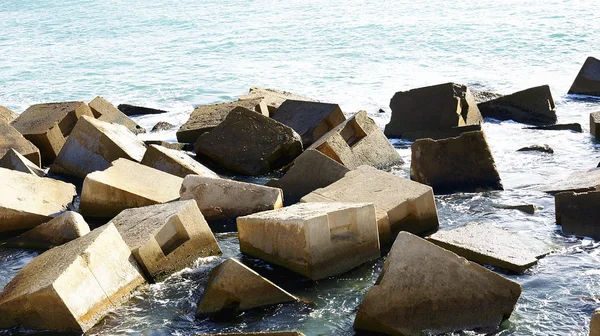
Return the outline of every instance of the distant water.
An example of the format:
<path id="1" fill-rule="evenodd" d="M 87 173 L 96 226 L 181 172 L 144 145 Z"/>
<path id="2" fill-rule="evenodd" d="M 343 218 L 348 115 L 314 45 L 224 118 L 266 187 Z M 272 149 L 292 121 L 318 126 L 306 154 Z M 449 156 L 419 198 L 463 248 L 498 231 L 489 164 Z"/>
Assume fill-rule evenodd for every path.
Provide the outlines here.
<path id="1" fill-rule="evenodd" d="M 452 81 L 467 84 L 476 89 L 508 93 L 536 85 L 549 84 L 556 100 L 559 122 L 580 122 L 586 133 L 522 130 L 523 124 L 487 121 L 484 128 L 507 191 L 436 197 L 442 228 L 462 225 L 470 221 L 488 221 L 555 244 L 557 250 L 524 275 L 511 277 L 525 288 L 514 313 L 497 335 L 586 335 L 591 312 L 600 305 L 600 250 L 596 241 L 563 235 L 555 224 L 553 197 L 533 190 L 535 186 L 575 170 L 595 167 L 600 159 L 597 142 L 588 135 L 588 113 L 600 109 L 600 100 L 565 96 L 570 85 L 587 55 L 600 57 L 600 13 L 595 2 L 570 0 L 440 1 L 233 1 L 229 0 L 179 1 L 80 1 L 0 0 L 0 103 L 20 113 L 33 103 L 73 100 L 89 101 L 99 94 L 115 104 L 130 103 L 165 109 L 170 114 L 135 118 L 143 126 L 149 129 L 158 121 L 164 120 L 178 125 L 184 122 L 195 105 L 233 100 L 254 84 L 283 89 L 325 101 L 339 103 L 347 114 L 364 108 L 382 127 L 389 119 L 389 100 L 395 91 Z M 194 319 L 194 311 L 210 269 L 222 259 L 200 260 L 197 266 L 138 292 L 133 300 L 110 315 L 91 333 L 97 335 L 192 335 L 199 332 L 242 331 L 296 329 L 308 335 L 353 335 L 352 324 L 358 304 L 379 273 L 382 261 L 372 262 L 342 276 L 312 283 L 251 258 L 241 259 L 291 292 L 317 303 L 316 307 L 304 304 L 284 305 L 258 312 L 246 313 L 229 322 Z M 0 287 L 6 284 L 34 256 L 34 252 L 0 249 Z M 492 207 L 499 203 L 530 203 L 542 208 L 534 216 Z M 241 257 L 235 234 L 220 234 L 218 238 L 226 256 Z M 523 146 L 546 143 L 556 150 L 554 155 L 514 152 Z M 393 140 L 405 161 L 410 161 L 410 143 Z M 174 131 L 143 136 L 174 140 Z M 410 167 L 409 162 L 393 171 L 405 177 Z"/>

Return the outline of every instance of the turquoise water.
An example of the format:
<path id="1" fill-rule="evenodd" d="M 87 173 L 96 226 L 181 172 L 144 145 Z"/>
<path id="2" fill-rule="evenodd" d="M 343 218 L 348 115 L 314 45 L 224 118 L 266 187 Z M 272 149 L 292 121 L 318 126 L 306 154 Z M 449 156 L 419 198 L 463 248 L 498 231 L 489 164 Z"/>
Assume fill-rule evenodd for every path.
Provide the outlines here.
<path id="1" fill-rule="evenodd" d="M 148 129 L 161 120 L 182 124 L 195 105 L 232 100 L 254 85 L 269 86 L 340 104 L 346 113 L 364 109 L 382 126 L 389 120 L 389 100 L 396 91 L 451 81 L 467 84 L 477 89 L 507 93 L 536 85 L 549 84 L 556 100 L 559 122 L 580 122 L 587 132 L 589 112 L 600 110 L 600 101 L 565 96 L 570 85 L 586 56 L 600 57 L 600 14 L 594 1 L 444 1 L 278 1 L 80 1 L 0 0 L 0 103 L 20 113 L 31 104 L 50 101 L 89 100 L 100 94 L 115 104 L 130 103 L 166 109 L 168 115 L 140 117 L 135 120 Z M 436 198 L 442 227 L 458 226 L 470 221 L 489 221 L 554 244 L 558 249 L 523 276 L 509 276 L 523 285 L 524 291 L 512 317 L 497 335 L 586 335 L 590 313 L 600 305 L 600 250 L 596 241 L 563 235 L 555 224 L 553 198 L 535 190 L 535 186 L 575 170 L 595 167 L 600 160 L 599 145 L 586 133 L 525 131 L 519 123 L 488 121 L 483 125 L 507 191 L 482 194 L 461 194 Z M 353 335 L 352 324 L 357 305 L 379 273 L 381 261 L 370 263 L 348 274 L 315 283 L 298 280 L 293 274 L 282 272 L 256 260 L 248 258 L 242 260 L 293 293 L 316 302 L 316 307 L 304 304 L 279 306 L 265 311 L 244 314 L 232 321 L 195 320 L 194 311 L 209 270 L 221 259 L 200 260 L 197 266 L 138 292 L 133 300 L 106 318 L 91 334 L 104 335 L 191 335 L 201 332 L 297 329 L 309 335 Z M 0 287 L 6 284 L 35 254 L 28 251 L 0 250 Z M 532 203 L 542 208 L 533 216 L 492 207 L 497 203 Z M 227 256 L 240 256 L 235 235 L 222 233 L 218 239 Z M 393 170 L 405 177 L 410 166 L 410 143 L 393 140 L 406 164 Z M 555 149 L 555 155 L 516 153 L 517 148 L 546 143 Z M 173 131 L 143 136 L 175 140 Z"/>

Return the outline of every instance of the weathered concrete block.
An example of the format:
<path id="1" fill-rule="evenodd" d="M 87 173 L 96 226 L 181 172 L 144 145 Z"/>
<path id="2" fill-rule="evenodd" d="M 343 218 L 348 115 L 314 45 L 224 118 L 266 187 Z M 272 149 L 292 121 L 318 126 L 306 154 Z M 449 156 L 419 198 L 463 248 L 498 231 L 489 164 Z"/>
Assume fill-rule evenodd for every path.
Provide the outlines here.
<path id="1" fill-rule="evenodd" d="M 542 130 L 557 131 L 561 131 L 566 130 L 581 133 L 583 132 L 581 125 L 578 123 L 570 123 L 568 124 L 558 124 L 541 126 L 525 127 L 524 129 Z"/>
<path id="2" fill-rule="evenodd" d="M 108 312 L 128 299 L 130 292 L 143 283 L 144 280 L 129 249 L 112 224 L 95 230 L 84 236 L 61 246 L 53 248 L 36 257 L 9 282 L 0 294 L 0 329 L 20 325 L 30 329 L 40 329 L 83 333 L 100 321 Z"/>
<path id="3" fill-rule="evenodd" d="M 126 209 L 170 202 L 178 199 L 183 179 L 179 177 L 124 159 L 119 159 L 112 162 L 112 166 L 103 171 L 99 171 L 89 174 L 84 180 L 79 209 L 84 216 L 111 218 Z"/>
<path id="4" fill-rule="evenodd" d="M 438 85 L 397 92 L 390 101 L 390 106 L 392 113 L 390 122 L 386 125 L 384 133 L 388 137 L 401 138 L 404 133 L 429 130 L 443 130 L 459 126 L 476 125 L 484 122 L 473 96 L 467 86 L 453 83 L 446 83 Z"/>
<path id="5" fill-rule="evenodd" d="M 297 331 L 278 331 L 274 332 L 258 332 L 238 333 L 234 333 L 212 334 L 206 334 L 196 335 L 199 336 L 304 336 L 306 335 L 302 333 Z"/>
<path id="6" fill-rule="evenodd" d="M 317 189 L 326 187 L 342 178 L 350 170 L 346 167 L 330 158 L 324 154 L 316 150 L 306 150 L 295 160 L 293 165 L 286 173 L 286 174 L 271 185 L 282 189 L 284 194 L 284 202 L 289 205 L 297 203 L 304 196 Z"/>
<path id="7" fill-rule="evenodd" d="M 249 89 L 249 93 L 245 95 L 240 96 L 238 100 L 246 100 L 253 99 L 262 98 L 264 103 L 268 107 L 268 111 L 271 113 L 275 112 L 284 101 L 289 99 L 301 101 L 316 101 L 313 99 L 309 98 L 289 92 L 285 91 L 255 86 Z M 263 113 L 263 114 L 268 116 L 268 114 Z"/>
<path id="8" fill-rule="evenodd" d="M 5 107 L 0 105 L 0 122 L 3 122 L 9 124 L 18 117 L 18 114 L 9 109 Z"/>
<path id="9" fill-rule="evenodd" d="M 28 229 L 49 221 L 53 217 L 66 210 L 71 204 L 77 193 L 74 185 L 48 178 L 42 178 L 30 174 L 2 168 L 0 168 L 0 211 L 0 232 Z"/>
<path id="10" fill-rule="evenodd" d="M 456 127 L 439 130 L 429 130 L 410 132 L 403 133 L 402 139 L 412 141 L 425 138 L 429 138 L 435 140 L 445 139 L 459 136 L 466 132 L 479 131 L 482 129 L 480 124 L 472 125 Z"/>
<path id="11" fill-rule="evenodd" d="M 263 103 L 263 98 L 251 99 L 225 103 L 206 105 L 197 107 L 191 114 L 187 122 L 180 127 L 176 134 L 178 142 L 187 143 L 195 143 L 201 135 L 210 131 L 222 122 L 232 110 L 238 107 L 243 107 L 256 112 L 263 114 L 267 111 L 267 107 Z"/>
<path id="12" fill-rule="evenodd" d="M 575 171 L 565 178 L 557 180 L 541 187 L 541 190 L 550 194 L 556 194 L 562 192 L 582 192 L 598 190 L 600 189 L 600 169 L 598 168 L 582 171 Z"/>
<path id="13" fill-rule="evenodd" d="M 555 195 L 555 205 L 556 223 L 562 226 L 562 231 L 568 234 L 572 234 L 591 237 L 595 239 L 600 239 L 600 227 L 598 220 L 600 213 L 600 207 L 598 207 L 600 200 L 600 191 L 593 191 L 578 193 L 577 192 L 560 192 Z"/>
<path id="14" fill-rule="evenodd" d="M 600 139 L 600 111 L 596 112 L 590 113 L 590 132 L 596 139 Z"/>
<path id="15" fill-rule="evenodd" d="M 568 93 L 571 94 L 579 94 L 595 96 L 600 96 L 600 61 L 596 58 L 592 57 L 588 57 L 584 63 L 573 83 Z"/>
<path id="16" fill-rule="evenodd" d="M 375 205 L 380 240 L 382 245 L 390 245 L 398 232 L 403 231 L 408 231 L 416 234 L 425 233 L 435 230 L 439 227 L 437 212 L 432 189 L 428 186 L 367 166 L 362 166 L 349 172 L 341 179 L 324 188 L 315 190 L 302 198 L 300 202 L 358 202 L 371 203 Z"/>
<path id="17" fill-rule="evenodd" d="M 186 154 L 178 150 L 174 150 L 156 145 L 150 145 L 146 151 L 141 161 L 141 164 L 184 178 L 186 175 L 194 174 L 205 177 L 218 178 L 220 177 L 215 173 Z"/>
<path id="18" fill-rule="evenodd" d="M 439 140 L 425 139 L 416 140 L 412 145 L 411 179 L 430 186 L 434 189 L 435 193 L 472 192 L 483 190 L 504 190 L 490 149 L 486 141 L 484 133 L 480 131 L 464 133 L 460 137 Z"/>
<path id="19" fill-rule="evenodd" d="M 0 167 L 13 170 L 22 172 L 32 174 L 36 176 L 43 177 L 47 174 L 35 164 L 19 153 L 15 150 L 11 148 L 6 153 L 0 160 Z"/>
<path id="20" fill-rule="evenodd" d="M 600 309 L 596 309 L 593 313 L 591 318 L 590 325 L 589 336 L 600 336 Z"/>
<path id="21" fill-rule="evenodd" d="M 231 220 L 237 217 L 259 212 L 281 208 L 283 206 L 282 193 L 281 189 L 230 180 L 209 178 L 196 175 L 188 175 L 183 181 L 180 192 L 180 200 L 195 200 L 204 217 L 208 220 Z"/>
<path id="22" fill-rule="evenodd" d="M 101 121 L 111 123 L 119 124 L 124 126 L 132 132 L 132 133 L 137 134 L 146 133 L 146 130 L 135 122 L 109 102 L 102 97 L 98 96 L 88 104 L 95 118 Z"/>
<path id="23" fill-rule="evenodd" d="M 379 258 L 380 254 L 378 233 L 374 205 L 367 203 L 302 203 L 276 210 L 258 213 L 237 218 L 238 234 L 241 252 L 284 267 L 312 279 L 317 280 L 344 273 L 368 261 Z"/>
<path id="24" fill-rule="evenodd" d="M 195 144 L 195 151 L 197 155 L 209 158 L 227 169 L 247 175 L 261 175 L 288 164 L 302 152 L 302 142 L 299 135 L 292 129 L 270 118 L 243 107 L 235 107 L 227 116 L 224 121 L 219 124 L 211 131 L 202 135 Z"/>
<path id="25" fill-rule="evenodd" d="M 48 249 L 59 246 L 90 233 L 89 226 L 81 215 L 72 211 L 68 211 L 45 223 L 40 225 L 15 238 L 8 241 L 8 245 L 27 248 L 42 249 Z"/>
<path id="26" fill-rule="evenodd" d="M 133 105 L 127 104 L 120 104 L 116 107 L 127 116 L 140 115 L 156 114 L 160 114 L 167 113 L 168 111 L 157 109 L 152 108 Z"/>
<path id="27" fill-rule="evenodd" d="M 480 111 L 483 117 L 501 120 L 513 120 L 520 123 L 536 125 L 546 125 L 555 124 L 557 120 L 554 101 L 548 85 L 544 85 L 520 91 L 485 102 L 478 105 Z"/>
<path id="28" fill-rule="evenodd" d="M 271 117 L 279 122 L 292 128 L 302 137 L 303 147 L 308 147 L 338 125 L 347 120 L 338 104 L 332 104 L 289 99 L 284 101 L 276 111 L 271 113 Z"/>
<path id="29" fill-rule="evenodd" d="M 427 333 L 438 334 L 460 330 L 472 330 L 478 328 L 497 328 L 502 321 L 509 318 L 520 295 L 522 290 L 519 284 L 503 277 L 479 265 L 469 262 L 453 253 L 406 232 L 402 232 L 398 236 L 384 264 L 382 272 L 376 283 L 369 291 L 360 305 L 354 324 L 355 329 L 394 335 L 420 335 Z"/>
<path id="30" fill-rule="evenodd" d="M 198 258 L 222 254 L 219 246 L 212 232 L 194 201 L 188 200 L 124 210 L 117 216 L 111 220 L 118 230 L 147 276 L 152 280 L 158 279 L 180 270 L 193 264 Z"/>
<path id="31" fill-rule="evenodd" d="M 12 126 L 4 122 L 0 121 L 0 157 L 5 155 L 10 149 L 16 150 L 29 160 L 41 168 L 40 150 L 36 147 Z"/>
<path id="32" fill-rule="evenodd" d="M 374 121 L 368 117 L 366 111 L 361 111 L 356 114 L 326 134 L 314 143 L 308 148 L 317 150 L 349 168 L 354 169 L 359 166 L 364 165 L 368 165 L 380 168 L 384 168 L 403 163 L 403 161 L 398 153 L 388 140 Z"/>
<path id="33" fill-rule="evenodd" d="M 83 102 L 65 102 L 63 103 L 49 103 L 32 105 L 26 110 L 16 119 L 12 122 L 12 126 L 20 132 L 25 138 L 33 143 L 39 150 L 41 154 L 42 163 L 47 164 L 51 164 L 54 160 L 62 148 L 67 138 L 81 116 L 85 116 L 94 117 L 87 104 Z"/>
<path id="34" fill-rule="evenodd" d="M 222 312 L 226 311 L 231 312 L 236 312 L 248 310 L 254 308 L 289 302 L 297 301 L 298 299 L 235 259 L 229 258 L 211 271 L 209 278 L 202 297 L 198 304 L 197 315 L 210 314 Z"/>
<path id="35" fill-rule="evenodd" d="M 550 246 L 535 238 L 527 237 L 487 223 L 467 223 L 466 225 L 450 230 L 439 231 L 428 237 L 428 240 L 435 244 L 469 260 L 482 264 L 486 264 L 505 269 L 517 273 L 522 273 L 536 264 L 538 260 L 551 252 Z"/>
<path id="36" fill-rule="evenodd" d="M 145 144 L 126 128 L 121 125 L 108 123 L 84 116 L 78 122 L 49 171 L 53 173 L 85 178 L 90 173 L 107 169 L 111 164 L 111 162 L 120 158 L 125 158 L 137 162 L 141 161 L 146 150 Z"/>

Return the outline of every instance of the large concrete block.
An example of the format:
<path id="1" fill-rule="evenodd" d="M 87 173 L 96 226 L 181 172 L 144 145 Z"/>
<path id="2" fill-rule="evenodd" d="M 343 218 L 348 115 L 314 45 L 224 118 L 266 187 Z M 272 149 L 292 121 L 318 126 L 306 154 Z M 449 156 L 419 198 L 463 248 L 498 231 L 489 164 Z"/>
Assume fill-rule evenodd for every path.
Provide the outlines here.
<path id="1" fill-rule="evenodd" d="M 350 170 L 343 165 L 335 161 L 319 151 L 313 150 L 305 150 L 294 162 L 293 166 L 287 171 L 285 175 L 272 184 L 274 186 L 282 189 L 284 194 L 284 202 L 289 205 L 297 203 L 304 196 L 317 189 L 326 187 L 342 178 Z"/>
<path id="2" fill-rule="evenodd" d="M 40 150 L 36 147 L 12 126 L 4 122 L 0 121 L 0 157 L 4 156 L 10 149 L 14 149 L 36 165 L 41 167 Z"/>
<path id="3" fill-rule="evenodd" d="M 81 116 L 85 116 L 94 117 L 87 104 L 83 102 L 65 102 L 63 103 L 48 103 L 32 105 L 26 110 L 16 119 L 12 122 L 12 126 L 20 132 L 24 137 L 30 141 L 40 150 L 42 163 L 47 164 L 51 164 L 54 160 L 62 148 L 67 138 Z"/>
<path id="4" fill-rule="evenodd" d="M 83 179 L 90 173 L 107 169 L 112 161 L 123 158 L 138 162 L 142 160 L 146 149 L 144 143 L 140 140 L 124 126 L 105 122 L 84 116 L 78 122 L 49 171 L 53 173 L 78 177 Z"/>
<path id="5" fill-rule="evenodd" d="M 590 132 L 596 139 L 600 139 L 600 111 L 596 112 L 590 113 Z"/>
<path id="6" fill-rule="evenodd" d="M 201 300 L 198 304 L 197 315 L 211 314 L 223 312 L 235 313 L 255 308 L 289 302 L 297 301 L 298 299 L 238 261 L 234 259 L 230 258 L 214 268 L 211 272 Z"/>
<path id="7" fill-rule="evenodd" d="M 382 245 L 391 245 L 396 234 L 401 231 L 407 231 L 417 234 L 426 233 L 437 229 L 439 225 L 436 207 L 432 189 L 425 185 L 367 166 L 362 166 L 349 172 L 341 179 L 324 188 L 318 189 L 303 197 L 300 202 L 360 202 L 371 203 L 375 205 L 380 240 Z"/>
<path id="8" fill-rule="evenodd" d="M 590 325 L 589 336 L 600 336 L 600 308 L 594 311 L 591 318 Z"/>
<path id="9" fill-rule="evenodd" d="M 446 83 L 438 85 L 397 92 L 390 101 L 390 107 L 392 111 L 391 121 L 385 126 L 384 132 L 387 137 L 402 138 L 404 133 L 431 130 L 441 130 L 453 128 L 459 126 L 475 125 L 483 122 L 482 118 L 474 98 L 467 86 L 453 83 Z"/>
<path id="10" fill-rule="evenodd" d="M 88 104 L 95 118 L 101 121 L 111 123 L 119 124 L 124 126 L 132 132 L 132 133 L 137 134 L 146 133 L 146 130 L 135 122 L 109 102 L 105 99 L 103 97 L 97 96 Z"/>
<path id="11" fill-rule="evenodd" d="M 469 260 L 482 264 L 486 264 L 505 269 L 515 273 L 522 273 L 536 264 L 538 260 L 551 252 L 550 246 L 535 238 L 529 237 L 486 223 L 467 223 L 466 225 L 450 230 L 437 231 L 427 239 L 435 244 Z"/>
<path id="12" fill-rule="evenodd" d="M 364 165 L 369 165 L 378 168 L 384 168 L 403 163 L 401 157 L 382 132 L 378 125 L 369 117 L 365 111 L 360 111 L 313 143 L 308 149 L 315 149 L 344 165 L 350 169 L 354 169 L 359 166 Z"/>
<path id="13" fill-rule="evenodd" d="M 235 107 L 227 116 L 224 121 L 219 124 L 211 131 L 202 135 L 195 144 L 195 151 L 197 155 L 211 159 L 227 169 L 247 175 L 261 175 L 288 164 L 303 152 L 301 137 L 292 129 L 270 118 L 243 107 Z"/>
<path id="14" fill-rule="evenodd" d="M 543 85 L 516 92 L 509 95 L 504 96 L 479 104 L 478 107 L 483 117 L 501 120 L 511 120 L 522 123 L 536 125 L 546 125 L 555 124 L 557 120 L 554 101 L 548 85 Z"/>
<path id="15" fill-rule="evenodd" d="M 600 201 L 600 191 L 592 191 L 580 193 L 570 191 L 566 192 L 560 192 L 555 195 L 555 207 L 556 223 L 562 226 L 562 231 L 565 233 L 591 237 L 595 239 L 600 239 L 600 223 L 597 221 L 600 216 L 600 208 L 598 205 Z"/>
<path id="16" fill-rule="evenodd" d="M 427 139 L 419 139 L 412 144 L 411 179 L 430 186 L 434 189 L 435 193 L 472 192 L 484 190 L 504 190 L 490 149 L 486 141 L 484 133 L 480 132 L 467 132 L 455 138 L 437 140 Z"/>
<path id="17" fill-rule="evenodd" d="M 579 94 L 595 96 L 600 96 L 600 61 L 596 58 L 592 57 L 588 57 L 584 63 L 573 83 L 568 93 L 571 94 Z"/>
<path id="18" fill-rule="evenodd" d="M 600 189 L 600 167 L 583 171 L 575 171 L 565 178 L 559 179 L 541 187 L 541 190 L 550 194 L 556 194 L 562 192 L 582 192 L 598 190 Z"/>
<path id="19" fill-rule="evenodd" d="M 15 150 L 11 148 L 6 153 L 0 160 L 0 167 L 13 170 L 31 174 L 41 177 L 45 177 L 45 172 L 37 165 L 32 162 Z"/>
<path id="20" fill-rule="evenodd" d="M 399 234 L 384 264 L 382 272 L 374 286 L 367 293 L 359 308 L 354 324 L 354 329 L 384 333 L 390 335 L 421 335 L 425 333 L 438 334 L 461 330 L 471 330 L 479 328 L 497 328 L 502 321 L 509 318 L 520 295 L 522 290 L 520 285 L 485 268 L 409 233 L 404 232 Z"/>
<path id="21" fill-rule="evenodd" d="M 263 98 L 251 99 L 225 103 L 205 105 L 197 107 L 191 114 L 187 122 L 180 127 L 176 134 L 178 142 L 187 143 L 195 143 L 201 135 L 210 131 L 222 122 L 232 110 L 238 107 L 243 107 L 262 114 L 269 115 L 266 105 L 263 104 Z"/>
<path id="22" fill-rule="evenodd" d="M 271 113 L 271 117 L 279 122 L 292 128 L 302 137 L 302 141 L 305 148 L 309 146 L 331 130 L 346 120 L 346 119 L 339 105 L 333 104 L 287 99 L 281 105 L 275 112 Z"/>
<path id="23" fill-rule="evenodd" d="M 184 178 L 186 175 L 194 174 L 205 177 L 215 178 L 219 178 L 218 175 L 183 152 L 156 145 L 150 145 L 146 151 L 141 161 L 141 164 Z"/>
<path id="24" fill-rule="evenodd" d="M 90 232 L 89 226 L 81 215 L 72 211 L 68 211 L 45 223 L 40 225 L 15 238 L 8 241 L 9 246 L 16 246 L 25 248 L 44 249 L 48 249 L 59 246 L 85 235 Z"/>
<path id="25" fill-rule="evenodd" d="M 212 232 L 194 201 L 188 200 L 124 210 L 109 222 L 114 224 L 125 241 L 128 245 L 139 264 L 149 278 L 154 281 L 193 264 L 198 258 L 222 254 L 219 246 Z"/>
<path id="26" fill-rule="evenodd" d="M 0 168 L 0 232 L 28 229 L 49 221 L 53 217 L 66 210 L 71 204 L 77 193 L 74 185 L 48 178 L 43 178 L 30 174 L 2 168 Z"/>
<path id="27" fill-rule="evenodd" d="M 5 107 L 0 105 L 0 122 L 3 122 L 9 124 L 18 117 L 18 114 L 9 109 Z"/>
<path id="28" fill-rule="evenodd" d="M 61 246 L 51 249 L 36 257 L 16 275 L 14 279 L 8 283 L 0 294 L 0 329 L 20 325 L 29 329 L 38 329 L 83 333 L 100 321 L 108 312 L 128 299 L 131 291 L 145 282 L 128 247 L 120 236 L 113 224 L 95 230 L 84 236 Z"/>
<path id="29" fill-rule="evenodd" d="M 85 216 L 109 218 L 115 216 L 125 209 L 145 206 L 169 202 L 179 199 L 179 190 L 183 182 L 182 178 L 142 165 L 126 159 L 118 159 L 112 163 L 111 167 L 103 171 L 99 171 L 89 174 L 84 180 L 79 209 L 81 214 Z"/>
<path id="30" fill-rule="evenodd" d="M 256 86 L 249 88 L 249 93 L 239 97 L 239 100 L 246 100 L 253 99 L 262 98 L 264 103 L 267 106 L 270 113 L 274 113 L 284 101 L 289 99 L 301 101 L 316 101 L 313 99 L 309 98 L 289 92 L 270 88 L 266 88 Z"/>
<path id="31" fill-rule="evenodd" d="M 180 200 L 195 200 L 204 217 L 208 220 L 231 220 L 237 217 L 259 212 L 281 208 L 283 205 L 282 193 L 281 189 L 254 184 L 223 179 L 218 179 L 203 177 L 196 175 L 188 175 L 183 181 L 180 192 Z"/>
<path id="32" fill-rule="evenodd" d="M 379 240 L 374 205 L 367 203 L 304 203 L 276 210 L 264 212 L 237 218 L 237 225 L 241 252 L 284 267 L 312 279 L 317 280 L 344 273 L 368 261 L 379 258 L 380 254 Z"/>

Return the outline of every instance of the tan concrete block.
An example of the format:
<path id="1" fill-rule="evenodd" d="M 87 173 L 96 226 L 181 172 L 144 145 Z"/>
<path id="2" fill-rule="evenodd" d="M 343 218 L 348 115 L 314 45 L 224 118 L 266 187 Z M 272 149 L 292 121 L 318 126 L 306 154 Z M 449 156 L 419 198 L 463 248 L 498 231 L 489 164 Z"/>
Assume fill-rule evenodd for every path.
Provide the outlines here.
<path id="1" fill-rule="evenodd" d="M 47 174 L 35 164 L 19 153 L 15 150 L 11 148 L 6 153 L 0 160 L 0 167 L 13 170 L 31 174 L 36 176 L 43 177 Z"/>
<path id="2" fill-rule="evenodd" d="M 28 140 L 12 126 L 4 122 L 0 121 L 0 157 L 4 156 L 10 149 L 14 149 L 39 167 L 41 167 L 40 151 Z"/>
<path id="3" fill-rule="evenodd" d="M 146 133 L 146 130 L 135 122 L 109 102 L 102 97 L 97 96 L 88 104 L 95 118 L 101 121 L 111 123 L 119 124 L 124 126 L 128 129 L 135 134 L 139 134 Z"/>
<path id="4" fill-rule="evenodd" d="M 47 222 L 38 226 L 15 238 L 8 241 L 9 246 L 16 246 L 26 248 L 43 249 L 47 249 L 64 244 L 87 234 L 90 232 L 89 226 L 81 215 L 72 211 L 68 211 Z"/>
<path id="5" fill-rule="evenodd" d="M 214 178 L 219 178 L 219 176 L 211 170 L 195 160 L 182 151 L 170 149 L 156 145 L 150 145 L 146 151 L 141 161 L 141 164 L 169 173 L 183 178 L 188 175 L 193 174 L 205 177 Z"/>
<path id="6" fill-rule="evenodd" d="M 253 99 L 262 98 L 264 103 L 268 108 L 271 113 L 274 113 L 285 100 L 290 99 L 302 101 L 316 101 L 316 100 L 299 95 L 290 92 L 269 88 L 255 86 L 249 89 L 249 93 L 239 97 L 239 100 L 246 100 Z M 263 113 L 264 115 L 269 116 L 268 114 Z"/>
<path id="7" fill-rule="evenodd" d="M 3 122 L 9 124 L 18 117 L 18 114 L 9 109 L 5 107 L 0 105 L 0 122 Z"/>

